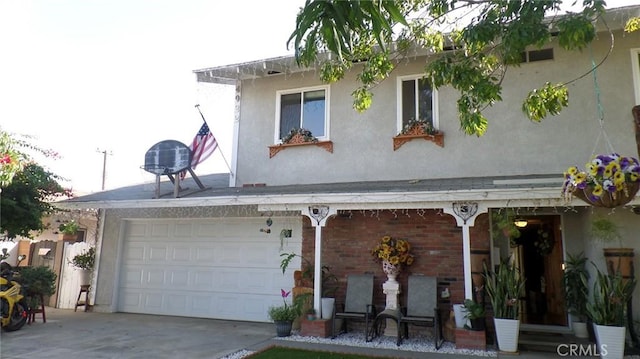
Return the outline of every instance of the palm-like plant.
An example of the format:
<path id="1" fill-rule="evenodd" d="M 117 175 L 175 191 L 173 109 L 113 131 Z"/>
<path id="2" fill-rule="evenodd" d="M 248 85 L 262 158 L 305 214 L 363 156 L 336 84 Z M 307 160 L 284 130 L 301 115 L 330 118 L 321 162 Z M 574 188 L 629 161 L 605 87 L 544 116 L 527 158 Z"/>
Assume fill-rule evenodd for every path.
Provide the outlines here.
<path id="1" fill-rule="evenodd" d="M 568 258 L 566 262 L 566 266 L 563 277 L 565 300 L 569 312 L 583 322 L 586 320 L 589 291 L 588 282 L 590 277 L 586 267 L 587 259 L 582 252 L 576 255 L 568 254 Z"/>
<path id="2" fill-rule="evenodd" d="M 587 308 L 588 314 L 595 324 L 606 326 L 624 326 L 627 304 L 630 299 L 635 288 L 636 282 L 635 278 L 624 278 L 620 273 L 610 274 L 603 273 L 597 269 L 596 280 L 593 291 L 593 301 L 587 304 Z"/>
<path id="3" fill-rule="evenodd" d="M 519 299 L 524 287 L 525 280 L 521 276 L 519 271 L 516 267 L 509 265 L 507 261 L 502 261 L 495 272 L 489 271 L 485 266 L 485 287 L 493 308 L 494 314 L 494 318 L 507 319 L 518 319 L 519 311 Z"/>

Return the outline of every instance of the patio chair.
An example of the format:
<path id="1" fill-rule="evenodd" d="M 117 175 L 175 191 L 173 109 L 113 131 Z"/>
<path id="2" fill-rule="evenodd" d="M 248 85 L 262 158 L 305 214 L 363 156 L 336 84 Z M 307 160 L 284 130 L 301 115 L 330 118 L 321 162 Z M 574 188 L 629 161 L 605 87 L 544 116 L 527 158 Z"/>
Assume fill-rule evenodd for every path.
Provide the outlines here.
<path id="1" fill-rule="evenodd" d="M 439 349 L 444 341 L 442 334 L 442 328 L 439 316 L 437 282 L 437 278 L 421 275 L 410 275 L 408 279 L 407 296 L 407 306 L 400 312 L 398 320 L 398 326 L 397 345 L 401 344 L 403 337 L 408 339 L 408 325 L 429 326 L 434 328 L 434 340 L 435 348 Z"/>
<path id="2" fill-rule="evenodd" d="M 374 278 L 373 274 L 363 274 L 361 275 L 347 275 L 347 282 L 346 298 L 344 304 L 344 310 L 339 312 L 335 310 L 333 314 L 332 338 L 336 338 L 336 324 L 335 326 L 336 319 L 342 319 L 343 321 L 339 332 L 347 332 L 347 321 L 354 320 L 365 321 L 365 341 L 371 341 L 370 324 L 375 316 L 375 308 L 372 303 L 373 299 L 373 290 Z"/>

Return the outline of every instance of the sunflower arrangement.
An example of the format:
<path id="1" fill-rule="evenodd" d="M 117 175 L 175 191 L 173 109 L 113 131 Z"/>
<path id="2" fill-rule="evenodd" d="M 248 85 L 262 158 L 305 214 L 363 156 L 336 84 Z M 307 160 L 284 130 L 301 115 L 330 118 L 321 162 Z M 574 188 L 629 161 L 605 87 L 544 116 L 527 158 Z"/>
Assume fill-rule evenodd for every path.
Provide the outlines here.
<path id="1" fill-rule="evenodd" d="M 404 239 L 397 239 L 390 236 L 385 236 L 379 241 L 381 242 L 372 249 L 371 253 L 377 263 L 378 262 L 386 261 L 393 265 L 405 265 L 409 266 L 413 263 L 414 259 L 413 255 L 410 254 L 411 247 L 408 241 Z"/>
<path id="2" fill-rule="evenodd" d="M 616 153 L 608 155 L 597 154 L 585 167 L 586 171 L 581 171 L 575 166 L 569 167 L 564 174 L 564 182 L 562 192 L 565 199 L 570 200 L 573 195 L 592 205 L 607 207 L 611 207 L 623 205 L 629 202 L 637 192 L 640 184 L 640 164 L 636 158 L 630 157 L 623 157 Z"/>

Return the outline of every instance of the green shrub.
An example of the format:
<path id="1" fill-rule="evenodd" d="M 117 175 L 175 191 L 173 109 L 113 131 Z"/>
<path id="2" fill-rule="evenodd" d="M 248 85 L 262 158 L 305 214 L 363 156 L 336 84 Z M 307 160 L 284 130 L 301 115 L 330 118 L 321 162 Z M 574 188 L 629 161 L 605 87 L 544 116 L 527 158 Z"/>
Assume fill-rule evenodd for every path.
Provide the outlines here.
<path id="1" fill-rule="evenodd" d="M 56 282 L 57 276 L 49 267 L 43 266 L 39 266 L 37 267 L 20 267 L 19 274 L 19 281 L 25 288 L 28 295 L 33 296 L 39 295 L 48 296 L 53 295 L 56 290 Z"/>
<path id="2" fill-rule="evenodd" d="M 73 257 L 71 263 L 74 267 L 85 270 L 93 270 L 95 262 L 95 248 L 91 246 L 88 250 Z"/>

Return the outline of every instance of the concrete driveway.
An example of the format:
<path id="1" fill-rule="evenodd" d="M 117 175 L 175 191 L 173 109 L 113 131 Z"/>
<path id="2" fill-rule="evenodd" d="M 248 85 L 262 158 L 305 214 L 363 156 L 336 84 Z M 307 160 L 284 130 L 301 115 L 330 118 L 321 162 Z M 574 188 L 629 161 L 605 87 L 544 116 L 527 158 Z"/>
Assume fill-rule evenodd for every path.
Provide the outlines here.
<path id="1" fill-rule="evenodd" d="M 36 322 L 25 326 L 17 332 L 1 332 L 0 337 L 0 358 L 62 359 L 135 358 L 177 358 L 181 359 L 204 358 L 219 358 L 247 347 L 254 347 L 268 341 L 275 336 L 274 324 L 163 316 L 117 313 L 75 312 L 71 310 L 46 307 L 47 322 L 43 323 L 38 313 Z"/>

